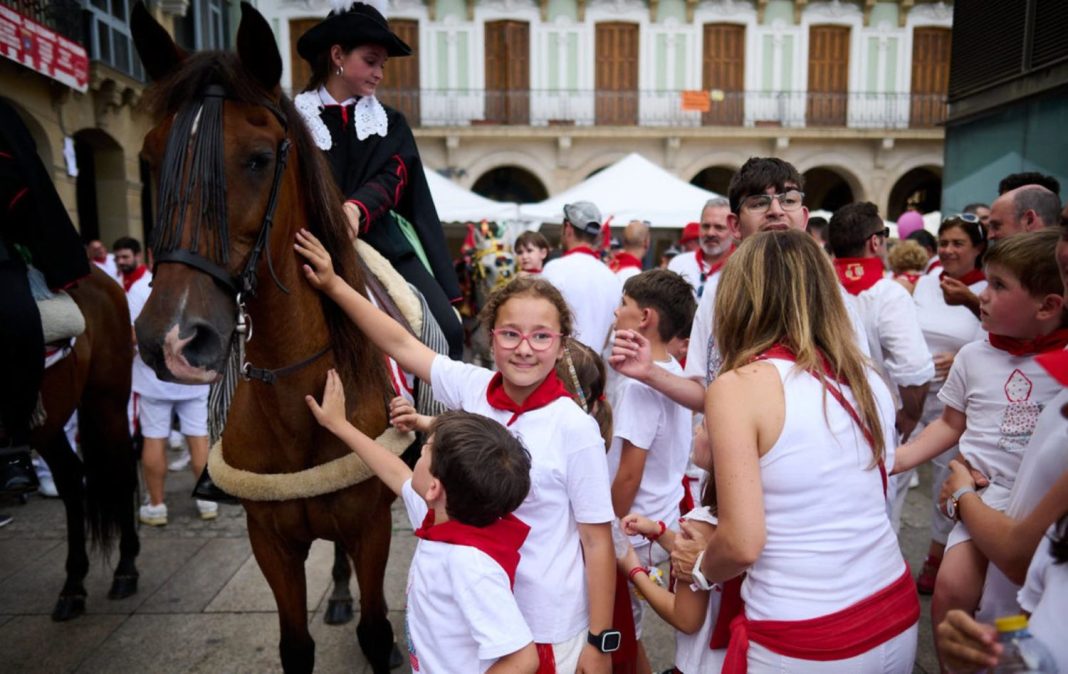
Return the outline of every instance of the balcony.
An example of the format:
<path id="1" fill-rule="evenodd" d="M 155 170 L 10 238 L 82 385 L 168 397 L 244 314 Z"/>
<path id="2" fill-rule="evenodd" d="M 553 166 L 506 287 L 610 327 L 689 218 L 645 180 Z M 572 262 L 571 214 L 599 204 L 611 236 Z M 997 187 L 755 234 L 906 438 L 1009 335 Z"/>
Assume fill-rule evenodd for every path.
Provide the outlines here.
<path id="1" fill-rule="evenodd" d="M 841 127 L 861 129 L 893 129 L 930 128 L 940 125 L 946 118 L 946 96 L 941 94 L 879 93 L 760 92 L 756 91 L 712 92 L 706 112 L 682 109 L 682 91 L 641 91 L 637 92 L 534 90 L 390 90 L 381 92 L 381 100 L 403 111 L 413 123 L 424 127 L 501 125 L 572 126 L 702 127 L 709 126 L 802 128 L 809 127 Z"/>
<path id="2" fill-rule="evenodd" d="M 0 0 L 0 4 L 35 22 L 48 28 L 76 43 L 83 44 L 82 21 L 81 15 L 82 3 L 78 0 Z"/>

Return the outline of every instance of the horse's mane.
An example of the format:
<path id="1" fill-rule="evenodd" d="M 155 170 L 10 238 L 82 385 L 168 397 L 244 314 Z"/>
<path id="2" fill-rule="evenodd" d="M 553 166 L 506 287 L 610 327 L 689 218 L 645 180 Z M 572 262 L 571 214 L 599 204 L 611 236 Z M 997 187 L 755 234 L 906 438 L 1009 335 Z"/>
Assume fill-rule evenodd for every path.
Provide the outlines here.
<path id="1" fill-rule="evenodd" d="M 218 84 L 225 88 L 232 99 L 258 104 L 268 103 L 277 106 L 287 119 L 293 147 L 291 154 L 297 157 L 300 203 L 294 211 L 305 215 L 306 225 L 322 242 L 331 255 L 336 272 L 358 291 L 364 292 L 364 280 L 350 236 L 350 229 L 341 207 L 342 197 L 324 157 L 313 142 L 300 114 L 284 94 L 277 99 L 263 90 L 243 67 L 236 54 L 219 51 L 204 51 L 188 56 L 176 70 L 147 91 L 143 100 L 147 110 L 157 118 L 176 113 L 186 102 L 197 99 L 208 84 Z M 386 395 L 390 389 L 381 354 L 334 302 L 320 294 L 324 315 L 329 328 L 335 363 L 347 391 Z M 354 408 L 358 398 L 350 396 L 348 402 L 350 410 Z M 281 207 L 276 218 L 279 225 L 284 221 Z M 375 399 L 358 396 L 365 402 Z"/>

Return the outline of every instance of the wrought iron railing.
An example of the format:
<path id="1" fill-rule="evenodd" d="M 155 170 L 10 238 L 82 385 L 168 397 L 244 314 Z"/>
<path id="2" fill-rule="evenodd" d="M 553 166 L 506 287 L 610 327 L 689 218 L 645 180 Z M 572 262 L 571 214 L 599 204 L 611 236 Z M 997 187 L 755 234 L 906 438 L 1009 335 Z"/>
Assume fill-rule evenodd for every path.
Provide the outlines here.
<path id="1" fill-rule="evenodd" d="M 683 109 L 683 91 L 643 91 L 467 90 L 398 90 L 382 91 L 379 98 L 405 113 L 414 125 L 429 126 L 528 125 L 539 126 L 568 125 L 587 126 L 602 125 L 683 127 L 726 126 L 799 128 L 815 126 L 884 129 L 925 128 L 940 125 L 946 117 L 946 96 L 940 94 L 883 93 L 854 92 L 848 93 L 734 91 L 714 92 L 708 97 L 707 111 Z"/>
<path id="2" fill-rule="evenodd" d="M 79 0 L 0 0 L 0 5 L 10 8 L 21 15 L 54 31 L 81 45 L 84 41 L 81 12 L 83 3 Z"/>

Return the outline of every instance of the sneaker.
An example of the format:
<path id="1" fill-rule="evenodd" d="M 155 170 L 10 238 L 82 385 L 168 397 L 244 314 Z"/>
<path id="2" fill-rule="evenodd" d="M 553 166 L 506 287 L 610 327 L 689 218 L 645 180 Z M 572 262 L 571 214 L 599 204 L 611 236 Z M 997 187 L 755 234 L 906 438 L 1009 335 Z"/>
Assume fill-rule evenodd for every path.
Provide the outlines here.
<path id="1" fill-rule="evenodd" d="M 11 515 L 5 514 L 0 513 L 0 528 L 1 528 L 9 524 L 13 521 L 13 517 Z"/>
<path id="2" fill-rule="evenodd" d="M 918 473 L 915 471 L 913 471 L 909 481 L 908 488 L 913 489 L 920 485 L 920 479 Z"/>
<path id="3" fill-rule="evenodd" d="M 929 595 L 933 594 L 936 579 L 939 567 L 941 562 L 941 558 L 928 555 L 918 576 L 916 582 L 918 592 L 923 595 Z"/>
<path id="4" fill-rule="evenodd" d="M 168 464 L 169 471 L 174 472 L 179 472 L 184 470 L 189 466 L 191 458 L 188 450 L 184 449 L 178 458 Z"/>
<path id="5" fill-rule="evenodd" d="M 208 520 L 215 519 L 218 515 L 218 504 L 214 502 L 196 499 L 196 504 L 201 520 Z"/>
<path id="6" fill-rule="evenodd" d="M 162 526 L 167 524 L 167 508 L 166 504 L 153 505 L 149 504 L 145 504 L 140 507 L 139 512 L 139 518 L 140 522 L 153 526 Z"/>
<path id="7" fill-rule="evenodd" d="M 39 476 L 39 483 L 38 492 L 43 496 L 49 498 L 56 498 L 59 496 L 57 487 L 51 475 Z"/>

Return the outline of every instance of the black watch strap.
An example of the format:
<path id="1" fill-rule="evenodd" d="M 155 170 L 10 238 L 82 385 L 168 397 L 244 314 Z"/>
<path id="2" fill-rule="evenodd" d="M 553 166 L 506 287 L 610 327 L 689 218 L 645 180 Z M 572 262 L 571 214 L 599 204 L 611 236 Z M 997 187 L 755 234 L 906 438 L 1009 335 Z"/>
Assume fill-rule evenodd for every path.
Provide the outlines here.
<path id="1" fill-rule="evenodd" d="M 616 651 L 620 648 L 621 640 L 621 633 L 617 630 L 609 629 L 597 634 L 588 631 L 587 640 L 589 644 L 596 648 L 603 653 L 610 653 Z"/>

